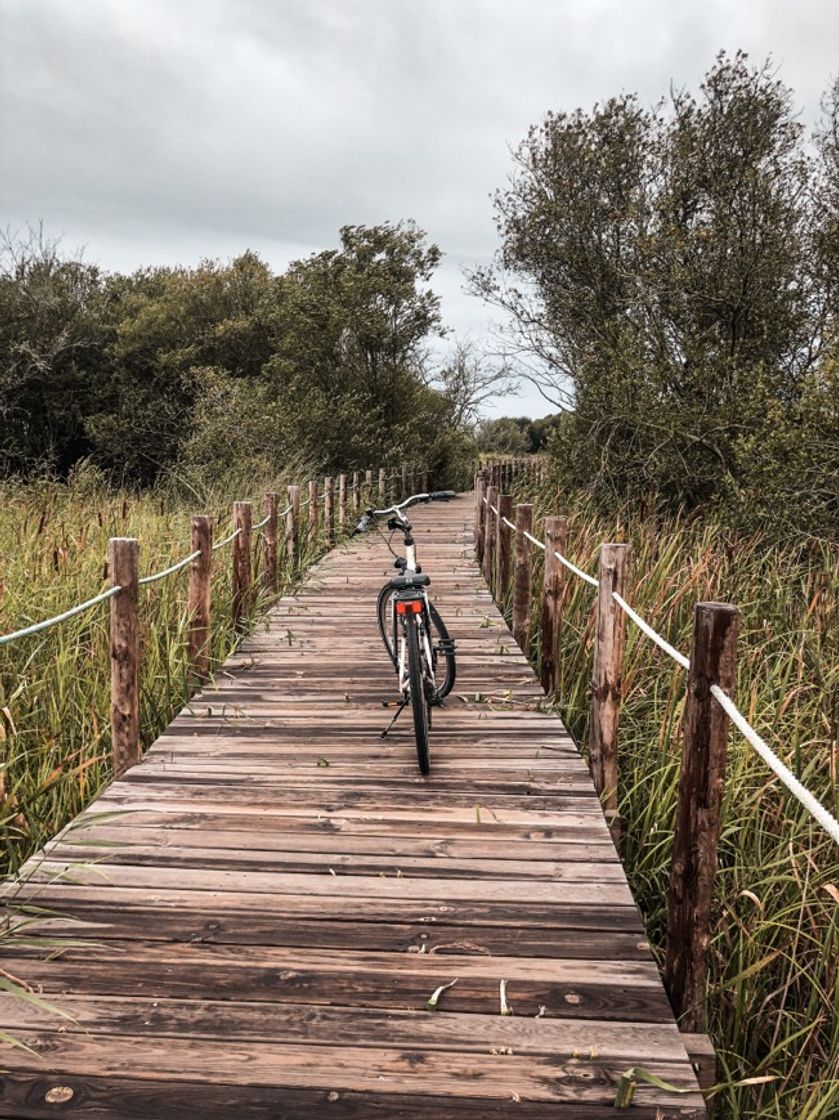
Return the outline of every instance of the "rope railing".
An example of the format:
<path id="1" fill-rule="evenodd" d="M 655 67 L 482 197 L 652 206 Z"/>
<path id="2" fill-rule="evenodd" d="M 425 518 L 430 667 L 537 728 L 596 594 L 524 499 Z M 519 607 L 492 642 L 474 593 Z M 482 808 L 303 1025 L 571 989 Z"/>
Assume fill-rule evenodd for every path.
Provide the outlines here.
<path id="1" fill-rule="evenodd" d="M 243 531 L 241 527 L 233 531 L 231 534 L 219 541 L 214 543 L 212 547 L 212 551 L 215 552 L 228 545 L 241 536 Z"/>
<path id="2" fill-rule="evenodd" d="M 74 606 L 63 613 L 0 637 L 0 645 L 4 645 L 21 638 L 36 634 L 70 619 L 115 596 L 123 589 L 119 586 L 115 586 L 85 601 Z"/>
<path id="3" fill-rule="evenodd" d="M 839 822 L 793 774 L 744 717 L 728 694 L 715 684 L 710 686 L 710 692 L 751 746 L 801 804 L 828 833 L 835 842 L 839 845 Z M 690 660 L 649 625 L 629 604 L 619 593 L 613 592 L 611 597 L 643 633 L 658 647 L 687 671 L 690 667 Z M 578 575 L 594 586 L 599 586 L 599 581 L 578 569 L 559 554 L 555 553 L 558 559 Z"/>
<path id="4" fill-rule="evenodd" d="M 553 555 L 562 565 L 587 583 L 595 587 L 599 587 L 599 581 L 578 567 L 566 557 L 558 551 L 554 550 Z M 541 541 L 536 538 L 527 530 L 523 530 L 523 535 L 533 544 L 545 552 L 547 546 Z M 507 526 L 516 531 L 516 526 L 504 517 L 504 521 Z"/>
<path id="5" fill-rule="evenodd" d="M 599 582 L 597 578 L 593 577 L 575 565 L 561 553 L 554 551 L 553 555 L 567 569 L 592 586 L 599 587 Z"/>
<path id="6" fill-rule="evenodd" d="M 200 549 L 193 552 L 183 559 L 158 572 L 139 579 L 137 584 L 140 586 L 148 585 L 154 583 L 180 571 L 202 554 Z"/>
<path id="7" fill-rule="evenodd" d="M 627 615 L 646 636 L 686 670 L 690 667 L 689 659 L 669 643 L 648 624 L 626 601 L 620 594 L 613 592 L 612 597 Z"/>
<path id="8" fill-rule="evenodd" d="M 689 674 L 684 703 L 682 756 L 667 907 L 667 951 L 665 959 L 665 983 L 682 1030 L 703 1033 L 707 1022 L 704 998 L 718 843 L 722 825 L 722 781 L 726 766 L 729 720 L 795 801 L 835 844 L 839 844 L 839 821 L 774 752 L 734 703 L 738 612 L 730 604 L 700 603 L 695 606 L 692 652 L 688 658 L 656 631 L 625 599 L 628 545 L 605 543 L 600 550 L 600 579 L 587 574 L 563 555 L 568 520 L 558 517 L 545 518 L 545 542 L 531 533 L 533 506 L 527 502 L 516 506 L 516 525 L 505 514 L 513 511 L 512 480 L 518 474 L 512 464 L 495 464 L 490 471 L 491 495 L 498 495 L 497 505 L 487 499 L 485 472 L 476 478 L 475 550 L 491 589 L 505 598 L 510 577 L 510 541 L 516 533 L 516 559 L 512 600 L 512 632 L 523 652 L 528 652 L 532 608 L 532 571 L 524 540 L 545 553 L 541 619 L 539 669 L 546 693 L 558 687 L 560 678 L 557 642 L 563 611 L 562 581 L 554 560 L 594 588 L 609 587 L 610 595 L 597 595 L 590 731 L 588 759 L 594 784 L 616 844 L 623 838 L 617 798 L 618 774 L 617 734 L 619 722 L 625 618 Z M 548 542 L 560 542 L 555 551 Z"/>
<path id="9" fill-rule="evenodd" d="M 730 696 L 716 684 L 712 684 L 709 689 L 713 697 L 761 758 L 776 775 L 788 790 L 832 838 L 839 845 L 839 822 L 792 773 L 748 722 L 736 706 Z"/>
<path id="10" fill-rule="evenodd" d="M 789 790 L 835 841 L 839 844 L 839 823 L 830 813 L 790 771 L 748 722 L 728 695 L 716 685 L 712 685 L 710 691 L 749 743 Z M 624 612 L 651 641 L 687 671 L 690 667 L 690 659 L 675 648 L 646 622 L 619 593 L 613 592 L 611 596 Z M 552 554 L 569 570 L 592 586 L 599 587 L 599 581 L 580 569 L 558 551 Z M 533 544 L 545 552 L 546 545 L 525 529 L 522 534 Z M 506 518 L 502 518 L 505 524 L 515 532 L 516 526 Z M 499 516 L 496 506 L 489 506 L 495 515 Z"/>
<path id="11" fill-rule="evenodd" d="M 710 686 L 710 692 L 751 746 L 781 781 L 787 789 L 835 841 L 839 844 L 839 822 L 795 776 L 740 712 L 731 698 L 718 684 Z M 613 591 L 611 597 L 641 632 L 685 670 L 690 670 L 690 659 L 680 652 L 639 615 L 619 592 Z M 578 567 L 559 551 L 554 550 L 553 555 L 564 567 L 591 586 L 599 587 L 601 582 Z M 485 495 L 481 495 L 481 504 L 512 532 L 517 532 L 517 527 L 509 518 L 501 515 L 499 508 L 490 502 Z M 543 551 L 547 550 L 546 544 L 524 528 L 523 535 L 529 542 Z"/>

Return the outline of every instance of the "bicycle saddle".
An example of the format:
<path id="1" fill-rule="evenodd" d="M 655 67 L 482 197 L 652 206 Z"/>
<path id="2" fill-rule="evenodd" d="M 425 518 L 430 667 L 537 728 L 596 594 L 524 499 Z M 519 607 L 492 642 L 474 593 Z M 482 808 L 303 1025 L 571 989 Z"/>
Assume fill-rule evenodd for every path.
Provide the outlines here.
<path id="1" fill-rule="evenodd" d="M 429 576 L 423 573 L 413 573 L 406 575 L 393 577 L 389 583 L 390 588 L 397 591 L 404 590 L 426 586 L 431 582 Z"/>

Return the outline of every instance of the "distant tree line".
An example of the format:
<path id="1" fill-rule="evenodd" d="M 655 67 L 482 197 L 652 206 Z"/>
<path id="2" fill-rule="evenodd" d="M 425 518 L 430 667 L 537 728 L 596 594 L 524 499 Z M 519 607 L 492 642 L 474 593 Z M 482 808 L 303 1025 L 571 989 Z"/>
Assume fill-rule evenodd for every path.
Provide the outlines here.
<path id="1" fill-rule="evenodd" d="M 493 265 L 473 272 L 471 290 L 505 310 L 520 368 L 564 414 L 551 444 L 558 473 L 568 486 L 589 488 L 606 506 L 625 500 L 678 508 L 717 505 L 742 525 L 771 522 L 792 533 L 839 533 L 839 81 L 824 96 L 822 124 L 810 139 L 796 116 L 791 95 L 769 64 L 754 68 L 744 54 L 720 55 L 696 94 L 677 90 L 658 109 L 646 110 L 635 95 L 620 95 L 585 111 L 548 113 L 517 148 L 511 184 L 494 198 L 501 245 Z"/>
<path id="2" fill-rule="evenodd" d="M 501 417 L 485 420 L 477 426 L 476 439 L 479 451 L 487 452 L 510 456 L 520 456 L 538 453 L 546 450 L 551 436 L 560 422 L 560 414 L 534 419 L 523 417 Z"/>
<path id="3" fill-rule="evenodd" d="M 65 256 L 36 230 L 27 240 L 7 236 L 0 261 L 0 475 L 29 475 L 42 469 L 63 475 L 80 459 L 88 458 L 121 477 L 146 485 L 170 471 L 191 467 L 218 470 L 251 461 L 269 470 L 299 458 L 330 472 L 410 459 L 428 462 L 443 474 L 471 450 L 470 433 L 475 402 L 487 388 L 467 349 L 432 369 L 427 343 L 443 332 L 439 299 L 427 286 L 441 254 L 412 223 L 343 227 L 339 249 L 317 253 L 276 275 L 256 254 L 248 252 L 229 263 L 208 260 L 195 268 L 143 268 L 129 275 L 107 274 L 94 264 Z"/>

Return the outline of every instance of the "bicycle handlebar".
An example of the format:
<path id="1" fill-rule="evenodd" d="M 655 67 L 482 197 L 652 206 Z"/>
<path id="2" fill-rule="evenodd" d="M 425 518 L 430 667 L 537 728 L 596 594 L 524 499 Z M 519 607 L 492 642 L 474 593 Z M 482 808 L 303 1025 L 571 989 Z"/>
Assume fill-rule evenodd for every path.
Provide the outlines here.
<path id="1" fill-rule="evenodd" d="M 439 491 L 435 492 L 413 495 L 401 503 L 384 509 L 368 509 L 359 520 L 351 535 L 354 536 L 365 531 L 375 518 L 389 514 L 397 514 L 401 511 L 421 502 L 442 501 L 448 501 L 457 496 L 456 491 Z"/>

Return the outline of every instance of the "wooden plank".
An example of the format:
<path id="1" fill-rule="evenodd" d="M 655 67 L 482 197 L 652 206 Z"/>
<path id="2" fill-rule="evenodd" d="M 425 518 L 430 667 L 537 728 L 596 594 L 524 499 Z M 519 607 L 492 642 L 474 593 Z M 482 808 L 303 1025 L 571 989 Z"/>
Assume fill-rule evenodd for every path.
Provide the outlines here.
<path id="1" fill-rule="evenodd" d="M 470 925 L 471 914 L 460 907 L 440 915 L 405 913 L 405 907 L 396 907 L 396 913 L 376 914 L 351 902 L 346 906 L 338 899 L 330 911 L 299 914 L 300 897 L 273 900 L 264 896 L 197 895 L 186 892 L 165 892 L 161 895 L 121 890 L 115 902 L 98 891 L 84 896 L 78 888 L 71 894 L 53 888 L 48 901 L 68 916 L 64 918 L 43 917 L 36 922 L 39 935 L 90 938 L 98 942 L 128 939 L 240 945 L 289 946 L 353 951 L 360 937 L 371 951 L 422 952 L 456 956 L 472 953 L 590 960 L 599 955 L 608 959 L 649 960 L 649 946 L 635 931 L 634 913 L 618 907 L 612 915 L 612 928 L 606 928 L 598 910 L 590 918 L 599 928 L 586 929 L 580 913 L 557 907 L 544 924 L 517 925 L 514 911 L 493 910 L 493 925 L 479 912 Z"/>
<path id="2" fill-rule="evenodd" d="M 153 1026 L 156 1037 L 240 1038 L 253 1041 L 325 1044 L 352 1039 L 352 1047 L 418 1047 L 442 1051 L 481 1052 L 508 1047 L 520 1055 L 546 1055 L 596 1052 L 601 1059 L 632 1063 L 641 1045 L 646 1056 L 658 1062 L 679 1062 L 682 1052 L 682 1037 L 673 1024 L 638 1024 L 635 1037 L 613 1021 L 468 1014 L 428 1014 L 425 1010 L 411 1011 L 305 1004 L 260 1004 L 219 1001 L 168 1000 L 163 1003 L 144 997 L 128 1002 L 120 996 L 70 997 L 63 1007 L 74 1021 L 66 1023 L 69 1032 L 148 1034 L 147 1027 Z M 10 1007 L 6 1024 L 10 1028 L 35 1030 L 51 1026 L 54 1020 L 47 1010 L 19 1000 Z"/>
<path id="3" fill-rule="evenodd" d="M 61 1037 L 62 1063 L 67 1072 L 80 1074 L 117 1075 L 131 1052 L 131 1073 L 154 1081 L 177 1073 L 183 1081 L 201 1080 L 209 1084 L 276 1085 L 279 1074 L 288 1087 L 320 1088 L 325 1068 L 329 1068 L 333 1087 L 371 1093 L 388 1087 L 392 1092 L 412 1091 L 433 1096 L 452 1095 L 482 1099 L 500 1096 L 512 1081 L 522 1086 L 520 1095 L 529 1100 L 595 1100 L 600 1086 L 615 1085 L 598 1054 L 576 1059 L 542 1052 L 538 1062 L 528 1053 L 501 1054 L 502 1043 L 486 1052 L 465 1048 L 424 1048 L 421 1061 L 411 1046 L 357 1045 L 322 1041 L 303 1045 L 287 1042 L 237 1040 L 235 1045 L 214 1038 L 166 1035 L 150 1039 L 148 1031 L 102 1038 L 111 1051 L 96 1064 L 97 1052 L 106 1049 L 99 1040 L 70 1029 Z M 691 1082 L 677 1061 L 651 1060 L 649 1072 L 687 1088 Z M 645 1098 L 650 1104 L 667 1100 L 665 1093 L 651 1085 Z M 37 1049 L 42 1036 L 36 1031 L 23 1031 L 22 1038 Z"/>
<path id="4" fill-rule="evenodd" d="M 251 871 L 241 867 L 234 870 L 200 868 L 187 871 L 178 867 L 125 864 L 110 866 L 99 862 L 94 865 L 72 864 L 47 858 L 32 867 L 28 877 L 33 884 L 48 881 L 70 869 L 74 883 L 91 885 L 95 883 L 104 889 L 110 885 L 214 891 L 240 890 L 251 893 L 305 894 L 310 897 L 349 893 L 335 867 L 333 875 L 326 866 L 320 874 Z M 501 903 L 549 902 L 556 898 L 557 889 L 552 881 L 546 882 L 539 879 L 487 879 L 476 877 L 456 879 L 418 878 L 407 875 L 377 876 L 352 875 L 351 891 L 357 899 L 407 900 L 430 899 L 441 902 L 490 900 Z M 566 904 L 632 905 L 632 898 L 624 878 L 605 883 L 599 880 L 580 883 L 570 880 L 562 884 L 562 897 Z"/>

